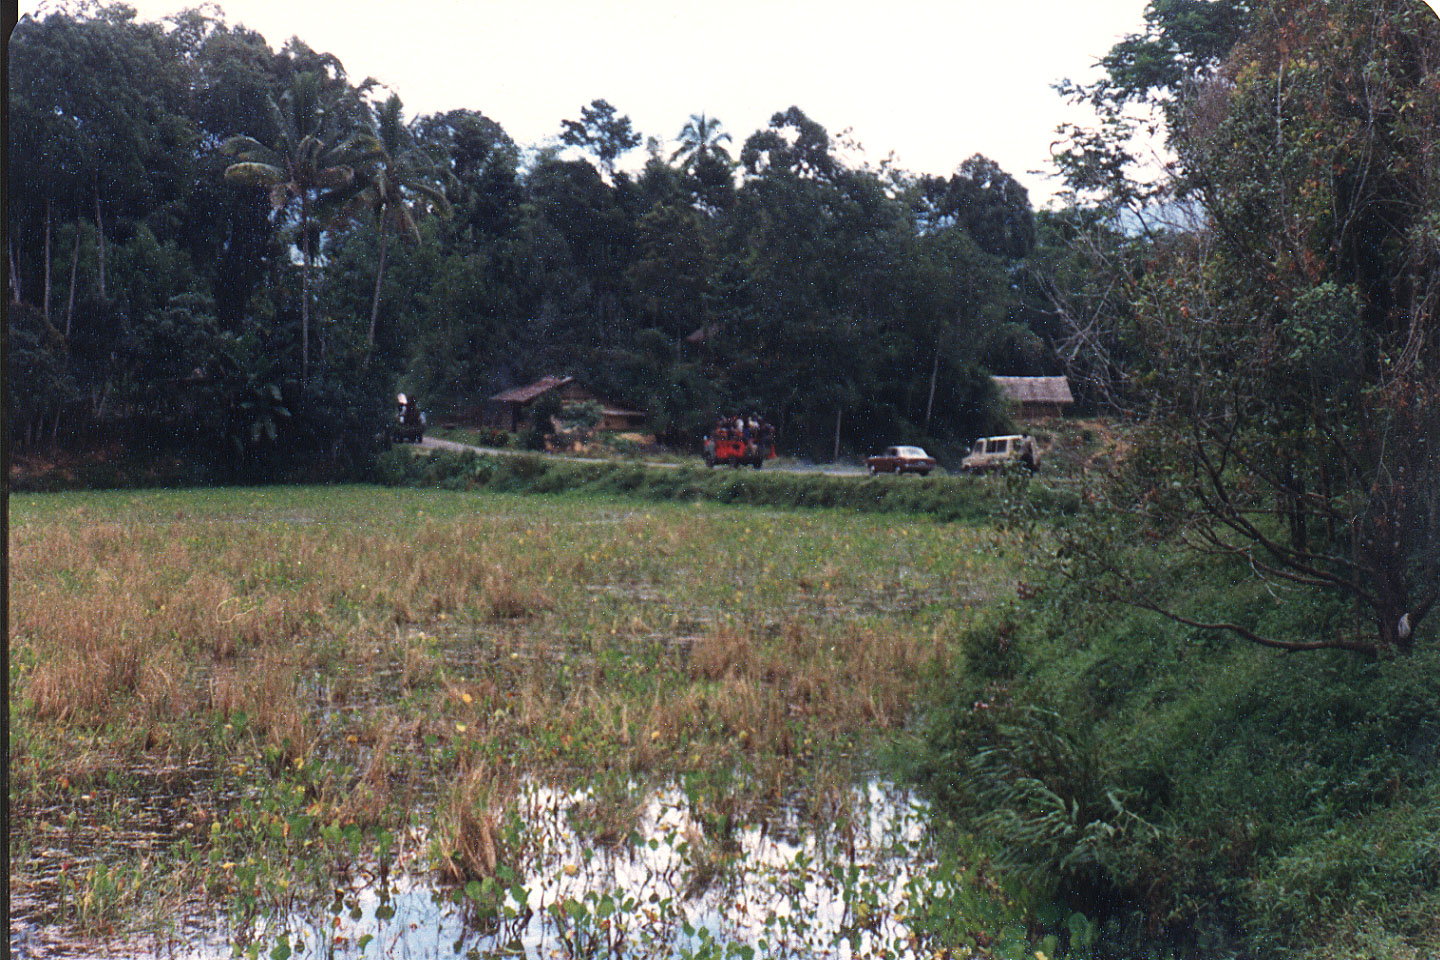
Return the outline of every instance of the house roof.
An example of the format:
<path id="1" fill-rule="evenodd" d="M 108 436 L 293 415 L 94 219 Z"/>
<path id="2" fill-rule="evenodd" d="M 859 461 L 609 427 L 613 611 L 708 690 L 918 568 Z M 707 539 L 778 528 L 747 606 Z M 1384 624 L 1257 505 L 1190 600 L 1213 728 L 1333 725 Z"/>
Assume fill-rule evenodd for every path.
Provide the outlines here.
<path id="1" fill-rule="evenodd" d="M 719 334 L 722 328 L 720 322 L 713 322 L 699 327 L 684 338 L 685 342 L 693 344 L 703 343 Z"/>
<path id="2" fill-rule="evenodd" d="M 1074 402 L 1066 377 L 1005 377 L 997 376 L 992 378 L 999 386 L 1004 396 L 1008 399 L 1019 402 L 1036 402 L 1066 404 Z"/>
<path id="3" fill-rule="evenodd" d="M 527 385 L 508 389 L 489 397 L 491 401 L 522 404 L 526 404 L 540 396 L 574 382 L 574 377 L 547 375 Z M 647 415 L 642 411 L 631 410 L 613 405 L 600 399 L 604 415 L 631 418 L 642 418 Z"/>
<path id="4" fill-rule="evenodd" d="M 547 375 L 525 386 L 512 388 L 494 395 L 489 398 L 493 401 L 527 403 L 541 395 L 571 382 L 574 378 Z"/>

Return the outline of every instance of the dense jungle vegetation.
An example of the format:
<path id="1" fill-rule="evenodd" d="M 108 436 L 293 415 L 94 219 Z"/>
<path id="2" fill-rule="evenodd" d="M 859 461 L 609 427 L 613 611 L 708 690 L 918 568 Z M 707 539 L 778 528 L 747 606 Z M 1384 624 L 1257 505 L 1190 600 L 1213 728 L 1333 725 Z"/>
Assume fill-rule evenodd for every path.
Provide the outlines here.
<path id="1" fill-rule="evenodd" d="M 1017 590 L 956 624 L 956 654 L 934 666 L 933 695 L 908 718 L 909 758 L 957 849 L 1034 902 L 1087 918 L 1085 941 L 1052 932 L 1067 957 L 1422 958 L 1440 954 L 1440 693 L 1435 685 L 1440 554 L 1440 20 L 1419 0 L 1151 0 L 1142 28 L 1104 56 L 1098 81 L 1057 85 L 1062 96 L 1095 108 L 1096 124 L 1061 128 L 1055 156 L 1068 188 L 1059 206 L 1036 212 L 1015 179 L 978 154 L 945 179 L 847 160 L 845 145 L 795 106 L 737 144 L 713 117 L 694 115 L 670 148 L 653 139 L 637 172 L 618 162 L 643 142 L 618 108 L 599 98 L 557 124 L 557 146 L 518 145 L 477 108 L 417 118 L 296 38 L 280 49 L 209 12 L 141 24 L 122 6 L 89 6 L 20 23 L 10 45 L 7 395 L 13 451 L 121 440 L 186 453 L 208 476 L 271 477 L 300 463 L 322 478 L 367 465 L 379 480 L 554 493 L 577 477 L 607 495 L 698 498 L 702 489 L 816 505 L 830 482 L 661 480 L 630 468 L 371 458 L 395 388 L 452 411 L 547 372 L 582 372 L 596 390 L 649 412 L 655 433 L 678 442 L 694 436 L 718 408 L 755 407 L 779 424 L 788 452 L 824 456 L 906 435 L 942 449 L 1005 424 L 987 375 L 1068 372 L 1084 403 L 1121 426 L 1117 456 L 1057 497 L 993 495 L 965 480 L 899 506 L 952 520 L 1000 517 L 1007 545 L 1026 551 Z M 959 915 L 944 939 L 984 955 L 988 940 Z M 1163 134 L 1169 158 L 1160 172 L 1139 162 L 1146 130 Z"/>
<path id="2" fill-rule="evenodd" d="M 1001 422 L 984 369 L 1017 374 L 1058 372 L 1049 347 L 1055 317 L 1038 278 L 1045 257 L 1066 257 L 1062 234 L 1072 214 L 1036 216 L 1020 184 L 982 155 L 965 160 L 948 179 L 846 162 L 838 139 L 794 106 L 739 143 L 714 117 L 694 115 L 674 139 L 652 137 L 639 172 L 616 167 L 642 140 L 619 110 L 600 98 L 557 125 L 558 141 L 542 148 L 518 144 L 478 108 L 407 118 L 399 97 L 354 80 L 339 61 L 292 38 L 278 53 L 258 34 L 195 10 L 165 24 L 138 22 L 124 6 L 91 5 L 22 21 L 10 44 L 8 263 L 12 329 L 7 395 L 21 448 L 123 432 L 264 472 L 276 457 L 332 456 L 373 432 L 397 386 L 419 396 L 434 413 L 477 408 L 490 394 L 549 373 L 581 374 L 591 389 L 649 414 L 660 436 L 690 442 L 722 408 L 763 410 L 798 454 L 867 447 L 904 435 L 961 443 Z"/>
<path id="3" fill-rule="evenodd" d="M 1440 21 L 1419 3 L 1155 2 L 1147 9 L 1146 28 L 1109 52 L 1101 81 L 1064 90 L 1096 107 L 1101 126 L 1071 130 L 1061 159 L 1074 186 L 1109 210 L 1132 210 L 1146 242 L 1102 258 L 1115 284 L 1115 310 L 1097 313 L 1082 355 L 1092 383 L 1137 424 L 1132 450 L 1075 514 L 1046 524 L 1035 543 L 1037 576 L 1013 607 L 975 625 L 926 735 L 925 774 L 941 801 L 1003 864 L 1103 923 L 1108 956 L 1428 958 L 1440 951 L 1440 850 L 1435 840 L 1440 699 L 1435 692 L 1434 606 L 1440 594 L 1440 154 Z M 1130 135 L 1139 123 L 1162 121 L 1174 159 L 1162 180 L 1133 180 Z M 1196 214 L 1190 228 L 1156 231 L 1143 217 L 1158 201 Z"/>

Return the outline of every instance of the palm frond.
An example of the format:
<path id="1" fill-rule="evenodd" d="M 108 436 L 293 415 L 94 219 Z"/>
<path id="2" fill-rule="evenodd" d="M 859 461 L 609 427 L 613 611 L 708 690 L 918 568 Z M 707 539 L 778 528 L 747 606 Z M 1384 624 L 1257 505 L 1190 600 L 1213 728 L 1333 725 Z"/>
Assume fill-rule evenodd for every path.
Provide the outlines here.
<path id="1" fill-rule="evenodd" d="M 219 152 L 227 156 L 237 156 L 242 153 L 260 149 L 265 149 L 263 144 L 254 138 L 246 135 L 235 135 L 227 138 L 220 145 Z"/>
<path id="2" fill-rule="evenodd" d="M 352 167 L 344 165 L 337 165 L 323 168 L 316 170 L 310 180 L 310 185 L 322 190 L 331 190 L 348 186 L 355 180 L 355 174 Z"/>
<path id="3" fill-rule="evenodd" d="M 405 188 L 424 197 L 429 202 L 436 213 L 446 217 L 452 216 L 453 207 L 442 189 L 423 182 L 406 182 Z"/>
<path id="4" fill-rule="evenodd" d="M 224 173 L 225 179 L 230 182 L 250 186 L 271 187 L 286 180 L 285 171 L 272 164 L 251 161 L 236 163 L 227 167 Z"/>

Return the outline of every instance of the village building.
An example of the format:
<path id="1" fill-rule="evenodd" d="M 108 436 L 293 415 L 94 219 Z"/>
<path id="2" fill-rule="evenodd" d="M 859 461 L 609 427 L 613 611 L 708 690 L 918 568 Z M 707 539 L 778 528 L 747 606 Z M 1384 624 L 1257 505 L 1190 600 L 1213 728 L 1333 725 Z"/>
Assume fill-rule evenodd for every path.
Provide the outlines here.
<path id="1" fill-rule="evenodd" d="M 998 386 L 1005 400 L 1015 405 L 1019 419 L 1032 421 L 1061 417 L 1074 400 L 1066 377 L 1008 377 L 996 376 L 992 378 Z"/>
<path id="2" fill-rule="evenodd" d="M 718 336 L 722 330 L 722 325 L 718 322 L 711 322 L 696 329 L 682 339 L 684 343 L 693 346 L 698 346 L 702 345 Z"/>
<path id="3" fill-rule="evenodd" d="M 534 403 L 544 396 L 554 395 L 564 404 L 576 404 L 591 401 L 599 403 L 604 412 L 596 429 L 605 431 L 638 429 L 647 417 L 644 412 L 622 408 L 599 397 L 587 389 L 573 377 L 547 375 L 527 385 L 506 390 L 491 396 L 486 402 L 483 412 L 484 425 L 512 432 L 518 431 L 527 419 Z"/>

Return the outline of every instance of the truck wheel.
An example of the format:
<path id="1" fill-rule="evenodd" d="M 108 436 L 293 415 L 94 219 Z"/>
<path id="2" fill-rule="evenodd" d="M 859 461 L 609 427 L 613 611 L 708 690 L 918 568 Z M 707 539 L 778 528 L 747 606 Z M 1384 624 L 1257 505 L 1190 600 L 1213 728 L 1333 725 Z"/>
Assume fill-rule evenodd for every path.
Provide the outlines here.
<path id="1" fill-rule="evenodd" d="M 904 470 L 902 465 L 897 464 L 894 470 L 895 475 L 899 476 L 903 474 Z"/>

